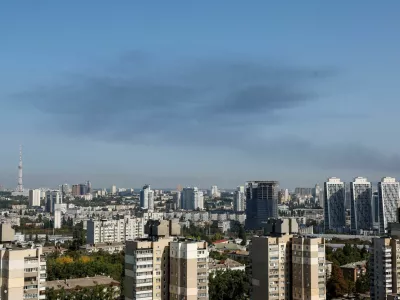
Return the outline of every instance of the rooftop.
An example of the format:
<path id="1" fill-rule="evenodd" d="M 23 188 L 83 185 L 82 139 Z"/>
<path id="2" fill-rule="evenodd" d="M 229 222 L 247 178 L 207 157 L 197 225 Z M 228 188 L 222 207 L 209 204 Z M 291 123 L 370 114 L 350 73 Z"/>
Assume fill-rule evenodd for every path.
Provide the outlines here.
<path id="1" fill-rule="evenodd" d="M 351 263 L 341 266 L 341 268 L 347 268 L 354 269 L 352 268 L 362 267 L 366 265 L 366 260 L 362 260 L 364 261 L 360 261 Z"/>
<path id="2" fill-rule="evenodd" d="M 218 269 L 233 268 L 244 267 L 244 265 L 234 260 L 230 259 L 229 258 L 223 261 L 224 260 L 219 261 L 211 258 L 209 260 L 209 269 Z"/>
<path id="3" fill-rule="evenodd" d="M 77 279 L 60 280 L 48 281 L 43 284 L 47 288 L 53 288 L 56 290 L 63 288 L 66 290 L 70 289 L 74 289 L 78 287 L 90 287 L 98 285 L 109 285 L 120 286 L 119 282 L 109 277 L 105 276 L 94 276 L 96 277 L 76 278 Z"/>

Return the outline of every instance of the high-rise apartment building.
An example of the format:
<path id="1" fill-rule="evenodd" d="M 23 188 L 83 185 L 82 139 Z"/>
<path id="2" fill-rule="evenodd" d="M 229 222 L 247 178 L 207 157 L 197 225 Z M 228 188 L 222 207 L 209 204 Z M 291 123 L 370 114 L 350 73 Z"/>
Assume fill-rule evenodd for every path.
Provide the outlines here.
<path id="1" fill-rule="evenodd" d="M 220 197 L 220 193 L 217 186 L 215 185 L 213 186 L 212 186 L 210 191 L 210 195 L 212 198 L 216 198 Z"/>
<path id="2" fill-rule="evenodd" d="M 313 193 L 313 188 L 297 187 L 295 189 L 295 194 L 299 195 L 300 196 L 311 196 Z"/>
<path id="3" fill-rule="evenodd" d="M 70 188 L 69 184 L 64 184 L 62 185 L 61 186 L 61 190 L 62 196 L 63 198 L 67 196 L 70 196 L 72 192 L 71 187 Z"/>
<path id="4" fill-rule="evenodd" d="M 373 223 L 373 229 L 379 231 L 379 196 L 377 191 L 374 191 L 372 195 L 372 207 Z"/>
<path id="5" fill-rule="evenodd" d="M 169 244 L 172 239 L 167 238 L 151 241 L 153 240 L 144 240 L 126 241 L 125 268 L 125 300 L 141 299 L 144 300 L 169 299 Z"/>
<path id="6" fill-rule="evenodd" d="M 152 190 L 150 185 L 145 185 L 141 191 L 140 192 L 140 204 L 141 208 L 146 209 L 150 210 L 148 211 L 153 211 L 154 209 L 154 191 Z"/>
<path id="7" fill-rule="evenodd" d="M 58 229 L 61 228 L 62 224 L 62 215 L 61 204 L 55 204 L 54 207 L 54 229 Z"/>
<path id="8" fill-rule="evenodd" d="M 390 222 L 399 222 L 398 214 L 398 210 L 400 206 L 399 186 L 399 182 L 396 181 L 395 178 L 388 177 L 384 177 L 378 184 L 379 210 L 380 233 L 385 233 Z"/>
<path id="9" fill-rule="evenodd" d="M 326 277 L 325 254 L 325 242 L 323 238 L 316 238 L 294 237 L 292 241 L 292 296 L 290 299 L 298 300 L 307 299 L 326 299 Z"/>
<path id="10" fill-rule="evenodd" d="M 238 186 L 234 194 L 233 207 L 234 205 L 234 211 L 238 212 L 242 212 L 245 211 L 245 195 L 244 186 Z"/>
<path id="11" fill-rule="evenodd" d="M 32 207 L 40 206 L 41 192 L 39 189 L 31 189 L 30 191 L 29 189 L 29 194 L 28 198 L 29 202 L 29 206 Z"/>
<path id="12" fill-rule="evenodd" d="M 246 202 L 246 228 L 251 229 L 260 229 L 266 221 L 270 218 L 278 218 L 278 212 L 277 208 L 278 202 L 278 195 L 279 183 L 276 181 L 252 181 L 250 182 L 246 182 L 245 188 Z"/>
<path id="13" fill-rule="evenodd" d="M 46 212 L 54 213 L 54 205 L 57 204 L 61 204 L 62 202 L 62 197 L 60 191 L 56 190 L 52 190 L 54 191 L 47 191 L 46 194 L 46 202 L 45 204 Z"/>
<path id="14" fill-rule="evenodd" d="M 72 186 L 72 196 L 75 197 L 80 196 L 80 186 L 79 184 L 75 184 L 73 185 Z"/>
<path id="15" fill-rule="evenodd" d="M 14 240 L 14 231 L 9 224 L 1 224 L 0 227 L 1 234 L 0 249 L 0 269 L 1 273 L 0 282 L 0 300 L 30 299 L 36 300 L 45 299 L 45 288 L 44 284 L 46 281 L 46 260 L 41 247 L 29 248 L 20 248 L 10 243 Z"/>
<path id="16" fill-rule="evenodd" d="M 278 299 L 276 300 L 291 299 L 292 293 L 291 276 L 292 272 L 291 255 L 291 243 L 292 235 L 279 235 L 277 236 L 269 236 L 253 237 L 251 242 L 250 255 L 252 269 L 251 282 L 252 280 L 251 296 L 251 300 Z"/>
<path id="17" fill-rule="evenodd" d="M 324 184 L 324 198 L 325 202 L 324 206 L 325 222 L 325 230 L 332 230 L 337 231 L 342 229 L 346 225 L 345 212 L 345 185 L 339 178 L 333 177 L 328 179 Z"/>
<path id="18" fill-rule="evenodd" d="M 144 219 L 140 218 L 136 218 L 124 217 L 126 218 L 115 220 L 109 220 L 105 219 L 99 220 L 89 220 L 87 223 L 87 243 L 90 244 L 121 242 L 135 239 L 144 237 L 144 229 L 145 223 Z"/>
<path id="19" fill-rule="evenodd" d="M 372 238 L 372 245 L 370 253 L 370 264 L 369 269 L 371 270 L 370 279 L 370 292 L 371 300 L 376 300 L 387 299 L 387 296 L 393 294 L 400 294 L 400 274 L 398 270 L 400 267 L 400 240 L 391 238 L 381 238 Z"/>
<path id="20" fill-rule="evenodd" d="M 208 252 L 207 243 L 203 241 L 202 242 L 184 239 L 173 238 L 172 235 L 179 235 L 179 225 L 165 220 L 160 221 L 150 221 L 146 226 L 146 233 L 150 236 L 146 239 L 139 239 L 132 241 L 127 241 L 126 245 L 125 264 L 125 299 L 129 300 L 136 299 L 142 299 L 146 300 L 155 299 L 167 299 L 208 300 Z"/>
<path id="21" fill-rule="evenodd" d="M 116 195 L 117 193 L 117 189 L 116 185 L 112 185 L 110 189 L 111 196 L 112 195 Z"/>
<path id="22" fill-rule="evenodd" d="M 209 300 L 208 287 L 208 261 L 209 255 L 207 242 L 203 241 L 193 241 L 185 240 L 183 241 L 174 241 L 170 242 L 170 251 L 169 255 L 170 261 L 170 276 L 169 280 L 170 284 L 170 299 L 204 300 Z"/>
<path id="23" fill-rule="evenodd" d="M 251 294 L 251 300 L 275 299 L 279 300 L 294 299 L 326 299 L 326 288 L 325 243 L 324 238 L 314 238 L 298 237 L 288 234 L 275 232 L 269 236 L 253 237 L 250 250 L 250 255 L 252 270 L 251 281 L 252 285 Z"/>
<path id="24" fill-rule="evenodd" d="M 372 189 L 371 184 L 366 178 L 360 177 L 356 177 L 354 181 L 350 183 L 350 196 L 351 218 L 351 230 L 357 234 L 360 230 L 373 230 L 372 215 Z"/>
<path id="25" fill-rule="evenodd" d="M 181 208 L 185 210 L 205 209 L 204 208 L 204 201 L 203 192 L 198 190 L 197 186 L 192 188 L 190 187 L 186 187 L 185 189 L 184 187 L 181 193 Z"/>

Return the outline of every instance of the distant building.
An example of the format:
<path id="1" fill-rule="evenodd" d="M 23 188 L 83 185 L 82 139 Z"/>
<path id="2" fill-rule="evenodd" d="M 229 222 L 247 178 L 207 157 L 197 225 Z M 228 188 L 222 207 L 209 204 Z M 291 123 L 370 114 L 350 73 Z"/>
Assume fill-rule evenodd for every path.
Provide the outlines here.
<path id="1" fill-rule="evenodd" d="M 28 195 L 29 205 L 31 207 L 36 207 L 40 206 L 41 192 L 39 189 L 33 189 L 29 190 L 29 197 Z"/>
<path id="2" fill-rule="evenodd" d="M 245 195 L 244 186 L 238 186 L 234 194 L 233 207 L 234 205 L 234 211 L 239 212 L 245 211 L 245 206 L 246 200 Z"/>
<path id="3" fill-rule="evenodd" d="M 107 243 L 120 242 L 124 242 L 127 240 L 132 240 L 136 238 L 140 238 L 144 237 L 144 227 L 145 223 L 144 219 L 140 218 L 131 218 L 128 216 L 124 218 L 116 220 L 109 220 L 105 219 L 99 220 L 89 220 L 87 223 L 87 243 L 90 244 Z"/>
<path id="4" fill-rule="evenodd" d="M 114 185 L 112 185 L 110 189 L 110 194 L 112 195 L 116 195 L 117 193 L 117 187 Z"/>
<path id="5" fill-rule="evenodd" d="M 371 203 L 372 197 L 372 192 L 371 183 L 367 181 L 367 179 L 362 177 L 356 177 L 353 182 L 350 183 L 350 194 L 351 216 L 351 230 L 357 234 L 360 230 L 373 230 L 372 215 L 372 207 Z"/>
<path id="6" fill-rule="evenodd" d="M 152 190 L 151 189 L 150 185 L 145 185 L 141 191 L 140 192 L 140 207 L 144 209 L 148 209 L 149 211 L 153 211 L 154 209 L 154 191 Z"/>
<path id="7" fill-rule="evenodd" d="M 313 194 L 313 190 L 312 188 L 298 187 L 296 188 L 295 189 L 295 194 L 299 195 L 300 196 L 311 196 Z"/>
<path id="8" fill-rule="evenodd" d="M 399 222 L 398 213 L 398 208 L 400 207 L 399 186 L 399 182 L 397 182 L 395 178 L 388 177 L 384 177 L 378 184 L 379 210 L 380 233 L 385 233 L 387 229 L 389 223 L 394 223 Z"/>
<path id="9" fill-rule="evenodd" d="M 377 191 L 374 191 L 372 195 L 372 218 L 373 226 L 374 230 L 380 231 L 379 230 L 379 226 L 380 228 L 379 221 L 379 196 Z"/>
<path id="10" fill-rule="evenodd" d="M 198 190 L 197 186 L 192 188 L 191 187 L 187 187 L 182 190 L 181 195 L 181 209 L 188 210 L 204 209 L 204 203 L 203 192 Z"/>
<path id="11" fill-rule="evenodd" d="M 345 212 L 345 185 L 339 178 L 333 177 L 328 179 L 324 184 L 325 200 L 324 210 L 325 214 L 325 231 L 330 230 L 335 230 L 333 231 L 341 230 L 346 225 Z"/>
<path id="12" fill-rule="evenodd" d="M 217 186 L 212 186 L 211 189 L 210 194 L 212 195 L 209 195 L 213 198 L 218 198 L 220 197 L 220 193 Z"/>
<path id="13" fill-rule="evenodd" d="M 54 207 L 54 228 L 57 229 L 61 228 L 62 224 L 62 211 L 61 204 L 55 204 Z"/>
<path id="14" fill-rule="evenodd" d="M 278 191 L 279 185 L 277 181 L 252 181 L 246 183 L 245 189 L 246 199 L 246 228 L 251 229 L 259 229 L 263 227 L 263 223 L 267 221 L 269 217 L 270 218 L 278 218 L 278 212 L 277 208 L 278 202 Z"/>
<path id="15" fill-rule="evenodd" d="M 46 194 L 46 202 L 45 204 L 46 212 L 54 213 L 54 205 L 57 204 L 61 204 L 62 202 L 62 197 L 60 191 L 56 190 L 51 190 L 53 191 L 47 191 Z"/>

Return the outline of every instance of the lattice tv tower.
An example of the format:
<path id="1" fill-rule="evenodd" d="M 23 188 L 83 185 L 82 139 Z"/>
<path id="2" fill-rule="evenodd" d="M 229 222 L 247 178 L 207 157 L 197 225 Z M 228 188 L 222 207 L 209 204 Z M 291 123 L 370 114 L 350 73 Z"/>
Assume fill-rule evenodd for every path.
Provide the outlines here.
<path id="1" fill-rule="evenodd" d="M 23 171 L 22 154 L 22 145 L 20 145 L 19 157 L 18 174 L 18 183 L 16 191 L 18 192 L 22 192 L 24 191 L 23 186 Z"/>

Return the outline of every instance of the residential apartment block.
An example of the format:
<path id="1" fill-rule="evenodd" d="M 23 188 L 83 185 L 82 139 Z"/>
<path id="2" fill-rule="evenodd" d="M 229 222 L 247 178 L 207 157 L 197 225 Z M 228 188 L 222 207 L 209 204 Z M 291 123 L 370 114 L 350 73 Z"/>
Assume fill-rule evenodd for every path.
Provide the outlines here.
<path id="1" fill-rule="evenodd" d="M 145 223 L 144 219 L 140 218 L 133 218 L 127 217 L 115 220 L 104 219 L 98 220 L 89 220 L 87 223 L 87 243 L 90 244 L 107 243 L 120 242 L 124 242 L 127 240 L 132 240 L 136 238 L 140 238 L 144 237 L 144 229 Z"/>
<path id="2" fill-rule="evenodd" d="M 161 220 L 163 221 L 149 221 L 146 225 L 146 234 L 148 234 L 148 238 L 131 241 L 126 241 L 125 268 L 125 299 L 129 300 L 136 299 L 146 300 L 157 299 L 176 299 L 199 300 L 208 300 L 208 259 L 209 255 L 208 250 L 207 243 L 203 241 L 197 241 L 185 239 L 179 239 L 175 236 L 180 234 L 180 230 L 179 223 L 171 221 Z"/>
<path id="3" fill-rule="evenodd" d="M 208 300 L 208 266 L 208 261 L 209 255 L 207 242 L 203 241 L 178 240 L 170 243 L 170 299 L 204 300 Z"/>
<path id="4" fill-rule="evenodd" d="M 356 233 L 359 233 L 360 230 L 373 230 L 373 220 L 372 197 L 372 189 L 371 184 L 366 178 L 360 177 L 356 177 L 354 181 L 350 183 L 350 196 L 351 218 L 351 230 Z"/>
<path id="5" fill-rule="evenodd" d="M 326 278 L 325 255 L 325 242 L 323 238 L 314 238 L 294 237 L 292 241 L 292 299 L 297 300 L 306 299 L 326 299 Z"/>
<path id="6" fill-rule="evenodd" d="M 324 223 L 325 231 L 330 230 L 340 231 L 346 225 L 345 212 L 345 185 L 339 178 L 333 177 L 327 180 L 324 184 L 324 196 L 325 204 L 324 203 L 325 222 Z"/>
<path id="7" fill-rule="evenodd" d="M 397 270 L 400 268 L 400 240 L 388 237 L 384 238 L 374 238 L 372 241 L 372 245 L 370 259 L 370 269 L 372 273 L 370 277 L 370 292 L 371 300 L 387 299 L 388 295 L 395 294 L 400 294 L 400 271 Z"/>
<path id="8" fill-rule="evenodd" d="M 270 231 L 268 231 L 266 236 L 253 237 L 251 242 L 250 255 L 252 279 L 251 300 L 278 299 L 326 299 L 326 277 L 325 254 L 325 242 L 323 238 L 316 238 L 297 236 L 279 231 L 287 226 L 272 226 Z"/>
<path id="9" fill-rule="evenodd" d="M 388 224 L 391 222 L 395 223 L 399 221 L 398 214 L 398 208 L 400 207 L 399 184 L 395 178 L 388 177 L 384 177 L 378 184 L 379 210 L 379 214 L 380 232 L 383 233 L 387 232 Z"/>
<path id="10" fill-rule="evenodd" d="M 46 265 L 46 260 L 41 247 L 21 248 L 15 246 L 10 243 L 14 238 L 14 232 L 8 224 L 1 224 L 0 227 L 1 236 L 0 253 L 0 267 L 1 271 L 0 284 L 1 290 L 0 294 L 1 300 L 30 299 L 45 299 Z"/>

